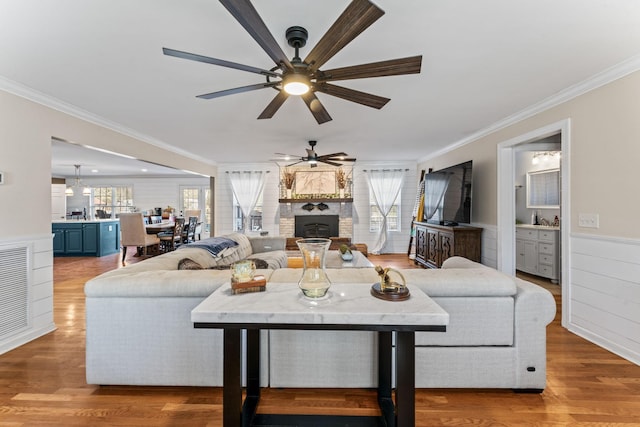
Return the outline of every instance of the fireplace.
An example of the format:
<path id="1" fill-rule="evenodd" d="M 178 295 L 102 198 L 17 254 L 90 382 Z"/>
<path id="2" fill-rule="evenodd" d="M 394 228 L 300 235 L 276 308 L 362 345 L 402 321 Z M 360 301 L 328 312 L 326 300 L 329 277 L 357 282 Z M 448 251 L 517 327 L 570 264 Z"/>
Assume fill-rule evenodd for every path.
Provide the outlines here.
<path id="1" fill-rule="evenodd" d="M 303 216 L 295 216 L 295 237 L 300 237 L 305 238 L 314 237 L 327 238 L 339 236 L 339 215 L 305 215 Z"/>

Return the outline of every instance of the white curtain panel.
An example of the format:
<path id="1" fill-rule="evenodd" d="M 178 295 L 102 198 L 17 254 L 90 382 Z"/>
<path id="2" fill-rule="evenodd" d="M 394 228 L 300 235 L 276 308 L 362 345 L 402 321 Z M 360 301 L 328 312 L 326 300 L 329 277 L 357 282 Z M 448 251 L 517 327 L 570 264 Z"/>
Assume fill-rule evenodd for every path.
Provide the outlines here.
<path id="1" fill-rule="evenodd" d="M 250 215 L 255 207 L 258 200 L 263 191 L 267 172 L 265 171 L 232 171 L 228 173 L 233 193 L 243 213 L 244 218 L 243 227 L 244 232 L 246 232 L 249 222 Z"/>
<path id="2" fill-rule="evenodd" d="M 378 233 L 377 241 L 371 250 L 372 254 L 378 254 L 383 253 L 388 239 L 387 220 L 387 216 L 395 203 L 403 184 L 405 172 L 401 169 L 393 170 L 371 170 L 366 172 L 367 177 L 371 191 L 373 194 L 375 203 L 382 215 L 382 225 Z"/>
<path id="3" fill-rule="evenodd" d="M 431 219 L 440 205 L 449 184 L 451 176 L 447 174 L 437 173 L 432 173 L 427 177 L 425 179 L 425 204 L 424 218 Z"/>

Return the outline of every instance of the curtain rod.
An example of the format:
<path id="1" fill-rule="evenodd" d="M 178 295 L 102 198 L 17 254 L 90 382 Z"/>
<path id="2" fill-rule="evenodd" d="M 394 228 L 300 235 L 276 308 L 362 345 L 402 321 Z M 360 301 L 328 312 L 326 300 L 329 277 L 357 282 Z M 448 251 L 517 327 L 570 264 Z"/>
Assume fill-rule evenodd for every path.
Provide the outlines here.
<path id="1" fill-rule="evenodd" d="M 404 169 L 399 168 L 397 169 L 373 169 L 369 170 L 372 172 L 383 171 L 401 171 Z M 403 170 L 405 171 L 409 171 L 410 169 L 407 168 Z M 367 172 L 369 171 L 365 169 L 362 171 Z"/>

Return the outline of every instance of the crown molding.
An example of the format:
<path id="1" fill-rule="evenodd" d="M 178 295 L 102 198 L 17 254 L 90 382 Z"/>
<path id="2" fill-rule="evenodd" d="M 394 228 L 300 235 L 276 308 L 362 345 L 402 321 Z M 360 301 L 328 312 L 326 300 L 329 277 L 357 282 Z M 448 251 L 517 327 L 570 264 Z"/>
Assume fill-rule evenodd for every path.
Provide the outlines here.
<path id="1" fill-rule="evenodd" d="M 0 90 L 4 91 L 80 119 L 111 130 L 126 136 L 133 138 L 162 149 L 182 156 L 208 164 L 212 166 L 217 166 L 216 162 L 206 160 L 190 152 L 183 150 L 157 139 L 151 137 L 87 111 L 68 103 L 38 91 L 22 84 L 0 76 Z"/>
<path id="2" fill-rule="evenodd" d="M 442 155 L 471 143 L 481 138 L 545 111 L 575 98 L 640 70 L 640 54 L 634 56 L 603 71 L 583 81 L 569 87 L 551 96 L 501 120 L 450 145 L 418 160 L 418 164 Z"/>

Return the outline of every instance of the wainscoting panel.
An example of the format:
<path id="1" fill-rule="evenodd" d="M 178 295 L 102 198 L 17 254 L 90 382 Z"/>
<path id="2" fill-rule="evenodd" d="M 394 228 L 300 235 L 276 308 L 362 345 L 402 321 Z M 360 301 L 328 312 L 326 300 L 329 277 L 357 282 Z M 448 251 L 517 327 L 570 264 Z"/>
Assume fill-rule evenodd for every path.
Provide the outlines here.
<path id="1" fill-rule="evenodd" d="M 470 225 L 472 225 L 483 229 L 481 240 L 481 264 L 497 269 L 497 228 L 495 225 L 491 225 L 476 223 Z"/>
<path id="2" fill-rule="evenodd" d="M 577 334 L 635 363 L 640 365 L 640 242 L 635 240 L 571 234 L 571 267 L 570 308 L 568 329 Z"/>
<path id="3" fill-rule="evenodd" d="M 0 314 L 0 354 L 19 346 L 55 329 L 55 325 L 53 321 L 53 267 L 52 238 L 50 234 L 43 236 L 30 236 L 24 239 L 0 240 Z"/>

